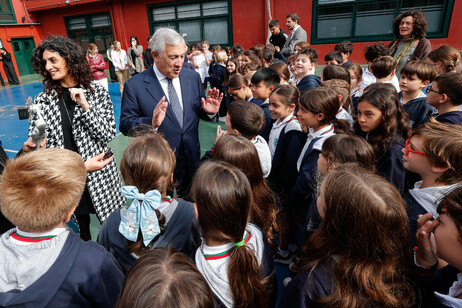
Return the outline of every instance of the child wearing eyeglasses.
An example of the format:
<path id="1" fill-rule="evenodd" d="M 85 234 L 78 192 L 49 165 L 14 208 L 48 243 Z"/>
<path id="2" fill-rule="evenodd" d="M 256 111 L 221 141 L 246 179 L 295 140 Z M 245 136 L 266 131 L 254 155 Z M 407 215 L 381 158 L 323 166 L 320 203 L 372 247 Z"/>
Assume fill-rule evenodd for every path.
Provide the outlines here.
<path id="1" fill-rule="evenodd" d="M 450 72 L 437 76 L 434 82 L 427 89 L 427 103 L 438 110 L 438 115 L 435 119 L 440 123 L 462 125 L 462 111 L 459 109 L 462 104 L 462 73 Z"/>
<path id="2" fill-rule="evenodd" d="M 401 90 L 399 94 L 400 101 L 409 117 L 409 126 L 413 129 L 422 124 L 429 121 L 430 117 L 437 111 L 434 108 L 427 104 L 427 98 L 425 94 L 422 90 L 436 77 L 436 72 L 431 64 L 421 61 L 410 61 L 402 68 L 399 86 Z"/>
<path id="3" fill-rule="evenodd" d="M 402 150 L 404 167 L 408 170 L 416 173 L 420 175 L 422 180 L 415 183 L 414 188 L 407 191 L 404 198 L 407 204 L 410 227 L 411 242 L 414 247 L 416 243 L 417 221 L 420 214 L 433 213 L 434 218 L 438 218 L 437 207 L 440 201 L 446 194 L 457 186 L 462 180 L 462 126 L 443 124 L 435 121 L 431 121 L 419 127 L 413 131 L 410 138 L 405 142 L 405 146 Z"/>

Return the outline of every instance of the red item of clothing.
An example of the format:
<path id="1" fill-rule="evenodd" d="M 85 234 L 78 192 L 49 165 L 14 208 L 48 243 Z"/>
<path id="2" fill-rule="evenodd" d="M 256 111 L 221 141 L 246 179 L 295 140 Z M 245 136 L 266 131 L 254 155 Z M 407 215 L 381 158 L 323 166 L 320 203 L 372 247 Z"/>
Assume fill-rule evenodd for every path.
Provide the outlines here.
<path id="1" fill-rule="evenodd" d="M 94 80 L 99 80 L 107 77 L 104 71 L 106 68 L 106 63 L 105 63 L 103 55 L 99 54 L 95 55 L 97 56 L 88 56 L 88 59 L 90 64 L 92 68 L 93 76 Z"/>

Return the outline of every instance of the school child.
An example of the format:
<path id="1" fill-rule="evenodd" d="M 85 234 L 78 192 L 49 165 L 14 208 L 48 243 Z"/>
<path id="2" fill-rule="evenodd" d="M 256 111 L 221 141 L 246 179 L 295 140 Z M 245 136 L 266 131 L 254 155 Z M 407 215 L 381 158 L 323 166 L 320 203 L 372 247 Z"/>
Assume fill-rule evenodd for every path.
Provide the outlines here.
<path id="1" fill-rule="evenodd" d="M 233 75 L 237 74 L 238 62 L 236 58 L 228 58 L 228 60 L 226 63 L 226 68 L 224 77 L 223 86 L 225 90 L 223 100 L 225 103 L 220 105 L 219 114 L 219 121 L 224 122 L 224 118 L 226 115 L 229 104 L 233 101 L 233 97 L 228 93 L 228 83 L 230 79 Z"/>
<path id="2" fill-rule="evenodd" d="M 237 59 L 235 58 L 228 58 L 228 60 L 226 63 L 226 68 L 224 82 L 226 86 L 229 80 L 233 75 L 237 74 L 237 69 L 239 65 Z"/>
<path id="3" fill-rule="evenodd" d="M 437 74 L 442 74 L 450 72 L 455 72 L 456 68 L 460 61 L 461 56 L 460 51 L 453 47 L 448 45 L 443 45 L 438 48 L 430 52 L 426 61 L 437 68 Z"/>
<path id="4" fill-rule="evenodd" d="M 269 104 L 269 97 L 272 91 L 278 86 L 280 82 L 280 78 L 278 73 L 268 68 L 261 68 L 255 73 L 251 79 L 251 88 L 253 96 L 258 99 L 262 100 L 263 103 L 259 106 L 263 109 L 266 117 L 266 124 L 263 130 L 260 135 L 268 142 L 269 138 L 269 134 L 273 123 L 274 122 L 271 117 L 271 114 L 268 108 Z"/>
<path id="5" fill-rule="evenodd" d="M 243 75 L 248 79 L 246 80 L 251 80 L 251 76 L 250 78 L 248 78 L 248 74 L 250 73 L 254 73 L 261 67 L 259 64 L 251 62 L 244 65 L 242 69 L 242 75 Z"/>
<path id="6" fill-rule="evenodd" d="M 280 139 L 285 139 L 285 135 L 292 130 L 303 132 L 300 125 L 294 114 L 294 110 L 298 106 L 299 92 L 297 88 L 287 84 L 288 85 L 278 86 L 270 95 L 268 108 L 271 114 L 272 119 L 275 121 L 272 126 L 269 137 L 269 141 L 268 145 L 270 149 L 272 160 L 274 159 L 274 155 Z"/>
<path id="7" fill-rule="evenodd" d="M 204 56 L 205 62 L 205 66 L 203 67 L 204 73 L 204 84 L 203 82 L 204 91 L 207 87 L 207 83 L 209 82 L 209 73 L 210 66 L 214 58 L 214 54 L 210 52 L 209 47 L 210 49 L 210 45 L 209 42 L 205 40 L 206 41 L 202 41 L 201 45 L 201 49 Z"/>
<path id="8" fill-rule="evenodd" d="M 376 83 L 389 83 L 393 85 L 396 89 L 397 93 L 400 92 L 400 86 L 397 78 L 394 78 L 396 72 L 397 64 L 396 60 L 390 56 L 382 56 L 378 58 L 370 65 L 370 69 L 376 79 Z"/>
<path id="9" fill-rule="evenodd" d="M 309 131 L 299 156 L 296 161 L 297 174 L 295 183 L 292 187 L 290 194 L 290 199 L 286 201 L 287 207 L 284 214 L 287 216 L 286 229 L 280 226 L 280 236 L 282 239 L 278 248 L 274 255 L 275 262 L 289 264 L 292 259 L 292 253 L 296 250 L 295 235 L 296 216 L 305 217 L 313 194 L 313 184 L 317 162 L 322 145 L 326 138 L 334 135 L 334 127 L 332 123 L 339 108 L 339 99 L 337 95 L 333 90 L 325 88 L 317 88 L 308 91 L 301 96 L 297 117 L 302 127 L 308 127 Z M 292 252 L 287 248 L 292 247 Z"/>
<path id="10" fill-rule="evenodd" d="M 321 226 L 304 245 L 305 256 L 297 260 L 293 269 L 301 273 L 287 284 L 279 307 L 412 307 L 415 301 L 414 291 L 406 276 L 408 259 L 407 224 L 405 205 L 397 189 L 380 177 L 355 165 L 347 164 L 336 168 L 327 175 L 321 186 L 320 193 L 317 203 L 319 213 L 323 220 Z"/>
<path id="11" fill-rule="evenodd" d="M 417 239 L 418 245 L 415 251 L 414 268 L 418 278 L 418 284 L 422 298 L 422 307 L 462 307 L 462 301 L 461 297 L 462 269 L 462 245 L 460 239 L 462 236 L 462 187 L 459 186 L 444 197 L 438 206 L 437 211 L 439 215 L 438 219 L 432 220 L 434 213 L 428 213 L 420 217 L 418 221 L 419 229 L 417 233 Z M 449 265 L 443 265 L 446 261 Z"/>
<path id="12" fill-rule="evenodd" d="M 403 105 L 404 109 L 409 116 L 409 123 L 411 128 L 413 129 L 429 120 L 432 114 L 436 113 L 436 109 L 427 104 L 427 100 L 426 95 L 422 92 L 423 88 L 429 84 L 436 76 L 436 72 L 430 64 L 422 61 L 410 61 L 405 64 L 401 71 L 400 86 L 401 91 L 399 94 L 400 101 Z"/>
<path id="13" fill-rule="evenodd" d="M 113 254 L 126 273 L 134 261 L 138 259 L 142 252 L 153 248 L 170 246 L 190 255 L 198 246 L 200 241 L 199 234 L 192 204 L 176 196 L 172 197 L 166 194 L 172 182 L 173 171 L 175 167 L 175 156 L 167 142 L 160 134 L 149 134 L 137 138 L 127 147 L 123 154 L 120 167 L 121 173 L 125 184 L 122 188 L 122 193 L 130 200 L 134 200 L 131 204 L 113 212 L 101 227 L 99 233 L 97 241 L 104 247 Z"/>
<path id="14" fill-rule="evenodd" d="M 201 78 L 201 82 L 204 83 L 205 81 L 206 75 L 206 71 L 208 71 L 206 57 L 202 51 L 202 48 L 201 43 L 194 43 L 192 47 L 192 52 L 188 57 L 192 62 L 195 71 L 199 74 Z"/>
<path id="15" fill-rule="evenodd" d="M 340 64 L 341 66 L 346 67 L 350 66 L 353 63 L 347 58 L 352 54 L 353 50 L 353 46 L 351 42 L 349 41 L 343 41 L 339 43 L 334 47 L 334 50 L 340 52 L 340 53 L 342 57 L 342 61 Z"/>
<path id="16" fill-rule="evenodd" d="M 297 178 L 297 169 L 296 162 L 300 154 L 307 136 L 302 130 L 300 124 L 294 114 L 294 110 L 297 109 L 299 96 L 299 92 L 296 87 L 289 85 L 278 86 L 270 95 L 270 103 L 269 108 L 273 117 L 276 121 L 273 125 L 270 135 L 271 150 L 273 147 L 272 168 L 268 179 L 272 188 L 278 196 L 279 206 L 278 218 L 280 230 L 279 237 L 280 246 L 286 251 L 289 244 L 289 238 L 287 218 L 285 213 L 288 209 L 290 192 Z"/>
<path id="17" fill-rule="evenodd" d="M 260 164 L 264 178 L 268 177 L 271 170 L 271 154 L 267 143 L 261 135 L 259 135 L 262 131 L 266 121 L 263 111 L 259 106 L 242 100 L 238 100 L 231 103 L 228 109 L 228 113 L 225 120 L 226 131 L 222 131 L 221 126 L 217 126 L 217 136 L 214 144 L 224 135 L 227 134 L 240 135 L 252 142 L 257 150 L 259 156 Z M 215 144 L 210 151 L 206 152 L 201 160 L 204 161 L 212 158 Z"/>
<path id="18" fill-rule="evenodd" d="M 405 172 L 403 164 L 403 154 L 401 151 L 404 146 L 405 141 L 409 135 L 408 117 L 400 105 L 395 89 L 391 85 L 382 83 L 369 86 L 361 97 L 358 104 L 358 113 L 356 121 L 354 123 L 355 134 L 365 137 L 368 142 L 373 146 L 377 162 L 376 167 L 377 173 L 386 179 L 401 191 L 404 189 L 405 177 Z"/>
<path id="19" fill-rule="evenodd" d="M 201 165 L 194 178 L 191 191 L 195 204 L 196 214 L 203 236 L 202 244 L 195 254 L 195 263 L 214 293 L 217 307 L 270 307 L 274 305 L 277 292 L 274 271 L 274 264 L 272 260 L 270 247 L 262 231 L 256 226 L 248 222 L 252 199 L 252 190 L 245 174 L 237 168 L 223 162 L 209 161 Z"/>
<path id="20" fill-rule="evenodd" d="M 348 70 L 350 74 L 350 94 L 352 98 L 352 102 L 354 109 L 354 115 L 358 114 L 357 113 L 357 106 L 360 96 L 358 96 L 359 90 L 359 84 L 362 80 L 362 75 L 363 71 L 360 65 L 358 64 L 352 64 L 346 67 Z"/>
<path id="21" fill-rule="evenodd" d="M 339 79 L 344 80 L 350 85 L 351 80 L 350 79 L 350 74 L 348 70 L 344 67 L 337 65 L 326 65 L 323 69 L 321 76 L 321 81 L 325 81 L 333 79 Z"/>
<path id="22" fill-rule="evenodd" d="M 302 95 L 305 91 L 319 87 L 321 80 L 319 76 L 314 75 L 313 71 L 315 68 L 318 58 L 318 53 L 314 48 L 308 47 L 309 48 L 302 49 L 297 55 L 295 69 L 296 67 L 296 77 L 295 83 L 297 87 Z"/>
<path id="23" fill-rule="evenodd" d="M 412 243 L 415 244 L 415 236 L 417 229 L 417 223 L 418 215 L 430 212 L 434 214 L 435 218 L 438 216 L 436 209 L 439 201 L 445 194 L 456 186 L 462 181 L 462 127 L 458 125 L 453 125 L 443 124 L 436 122 L 428 122 L 413 131 L 410 138 L 406 141 L 405 146 L 402 150 L 404 154 L 403 159 L 405 168 L 420 175 L 422 180 L 415 183 L 414 188 L 407 191 L 404 198 L 407 204 L 410 224 L 410 232 Z"/>
<path id="24" fill-rule="evenodd" d="M 345 134 L 337 134 L 328 138 L 327 138 L 323 144 L 321 152 L 318 159 L 317 165 L 318 177 L 316 186 L 319 186 L 322 179 L 324 177 L 338 166 L 348 163 L 354 163 L 363 168 L 372 172 L 375 172 L 375 156 L 373 148 L 365 139 L 358 136 L 353 136 Z M 302 245 L 319 227 L 322 221 L 315 203 L 317 197 L 313 195 L 311 204 L 305 220 L 305 224 L 302 235 Z"/>
<path id="25" fill-rule="evenodd" d="M 74 152 L 65 149 L 52 148 L 34 151 L 10 161 L 6 164 L 0 185 L 0 208 L 5 217 L 17 227 L 2 234 L 0 241 L 0 306 L 5 307 L 114 307 L 124 276 L 115 259 L 98 244 L 90 241 L 84 242 L 73 232 L 65 227 L 74 212 L 84 190 L 87 174 L 81 156 Z"/>
<path id="26" fill-rule="evenodd" d="M 337 79 L 330 79 L 332 80 L 322 81 L 321 86 L 332 89 L 336 92 L 338 96 L 340 101 L 340 105 L 336 117 L 338 119 L 347 121 L 350 127 L 353 128 L 353 124 L 354 120 L 350 113 L 353 111 L 352 102 L 350 94 L 350 88 L 349 84 L 345 80 Z"/>
<path id="27" fill-rule="evenodd" d="M 216 142 L 213 154 L 212 159 L 228 163 L 238 168 L 247 176 L 253 193 L 253 201 L 250 213 L 250 221 L 259 227 L 267 237 L 272 245 L 273 235 L 277 229 L 276 220 L 276 196 L 264 180 L 263 173 L 260 166 L 258 153 L 254 145 L 247 139 L 242 136 L 236 135 L 224 135 Z"/>
<path id="28" fill-rule="evenodd" d="M 382 56 L 386 56 L 390 54 L 389 48 L 381 43 L 376 43 L 373 45 L 369 45 L 365 47 L 365 51 L 364 56 L 367 62 L 368 66 L 363 69 L 362 80 L 359 85 L 360 89 L 359 90 L 358 96 L 362 95 L 364 90 L 367 86 L 371 84 L 376 83 L 376 80 L 370 69 L 370 65 L 378 58 Z"/>
<path id="29" fill-rule="evenodd" d="M 215 56 L 215 62 L 212 67 L 211 71 L 210 80 L 210 84 L 211 88 L 217 88 L 220 92 L 224 92 L 225 90 L 224 84 L 224 80 L 226 68 L 225 62 L 227 61 L 227 56 L 226 51 L 222 50 L 216 52 Z"/>
<path id="30" fill-rule="evenodd" d="M 438 115 L 435 119 L 439 122 L 447 124 L 451 124 L 462 125 L 462 111 L 458 110 L 462 103 L 462 73 L 458 73 L 450 72 L 437 76 L 433 82 L 432 85 L 427 88 L 427 103 L 438 110 Z"/>
<path id="31" fill-rule="evenodd" d="M 215 308 L 213 293 L 202 275 L 190 259 L 185 254 L 181 253 L 170 247 L 168 248 L 159 247 L 144 252 L 138 260 L 134 262 L 127 274 L 117 303 L 116 308 L 124 308 L 177 307 L 206 308 Z"/>
<path id="32" fill-rule="evenodd" d="M 340 65 L 340 64 L 343 60 L 342 56 L 341 55 L 338 51 L 333 51 L 331 52 L 330 52 L 324 57 L 325 65 L 330 65 L 328 64 L 336 65 Z"/>
<path id="33" fill-rule="evenodd" d="M 287 64 L 286 64 L 282 62 L 277 62 L 279 63 L 274 63 L 269 66 L 269 68 L 275 71 L 279 74 L 280 80 L 279 86 L 281 86 L 289 83 L 290 77 L 290 72 Z"/>
<path id="34" fill-rule="evenodd" d="M 291 76 L 289 82 L 290 83 L 294 83 L 295 85 L 295 81 L 299 78 L 297 77 L 296 62 L 296 58 L 297 58 L 295 54 L 294 54 L 292 55 L 291 55 L 287 58 L 288 60 L 290 75 Z"/>
<path id="35" fill-rule="evenodd" d="M 251 102 L 259 106 L 262 104 L 262 100 L 254 98 L 252 91 L 249 85 L 249 80 L 244 77 L 245 76 L 238 74 L 234 74 L 229 80 L 227 84 L 228 92 L 231 97 L 235 100 L 243 100 Z"/>

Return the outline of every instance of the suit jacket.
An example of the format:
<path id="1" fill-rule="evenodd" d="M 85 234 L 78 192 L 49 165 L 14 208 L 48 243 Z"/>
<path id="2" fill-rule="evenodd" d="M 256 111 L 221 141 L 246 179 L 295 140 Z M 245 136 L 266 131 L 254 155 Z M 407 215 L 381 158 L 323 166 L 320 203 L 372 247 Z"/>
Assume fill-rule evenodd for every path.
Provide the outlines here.
<path id="1" fill-rule="evenodd" d="M 164 134 L 165 138 L 175 152 L 177 161 L 174 176 L 175 180 L 181 182 L 187 169 L 193 171 L 196 164 L 200 158 L 200 146 L 198 132 L 199 118 L 210 121 L 210 119 L 201 108 L 201 98 L 205 96 L 201 80 L 199 74 L 192 70 L 186 69 L 182 69 L 179 75 L 180 80 L 184 114 L 183 123 L 183 128 L 181 128 L 170 104 L 168 105 L 165 118 L 158 131 Z M 141 124 L 152 125 L 152 117 L 154 109 L 163 96 L 166 96 L 154 72 L 153 67 L 143 72 L 132 77 L 125 84 L 121 107 L 120 130 L 125 136 L 134 127 Z"/>
<path id="2" fill-rule="evenodd" d="M 292 54 L 293 54 L 295 45 L 300 42 L 307 42 L 307 34 L 305 30 L 300 26 L 293 35 L 289 35 L 289 36 L 286 41 L 282 50 L 281 51 L 283 55 L 287 57 L 288 56 Z"/>

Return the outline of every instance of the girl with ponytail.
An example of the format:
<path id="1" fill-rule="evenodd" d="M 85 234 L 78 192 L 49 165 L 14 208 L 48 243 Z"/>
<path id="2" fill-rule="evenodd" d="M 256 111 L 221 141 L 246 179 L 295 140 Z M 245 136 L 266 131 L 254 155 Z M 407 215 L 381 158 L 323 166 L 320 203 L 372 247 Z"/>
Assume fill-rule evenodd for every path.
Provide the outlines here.
<path id="1" fill-rule="evenodd" d="M 191 190 L 195 205 L 196 215 L 203 234 L 202 244 L 195 254 L 195 261 L 198 268 L 212 289 L 218 307 L 273 307 L 275 302 L 277 286 L 275 281 L 274 268 L 270 247 L 265 236 L 258 227 L 248 222 L 252 201 L 252 191 L 248 180 L 244 173 L 235 167 L 223 162 L 210 161 L 203 164 L 196 173 Z"/>

